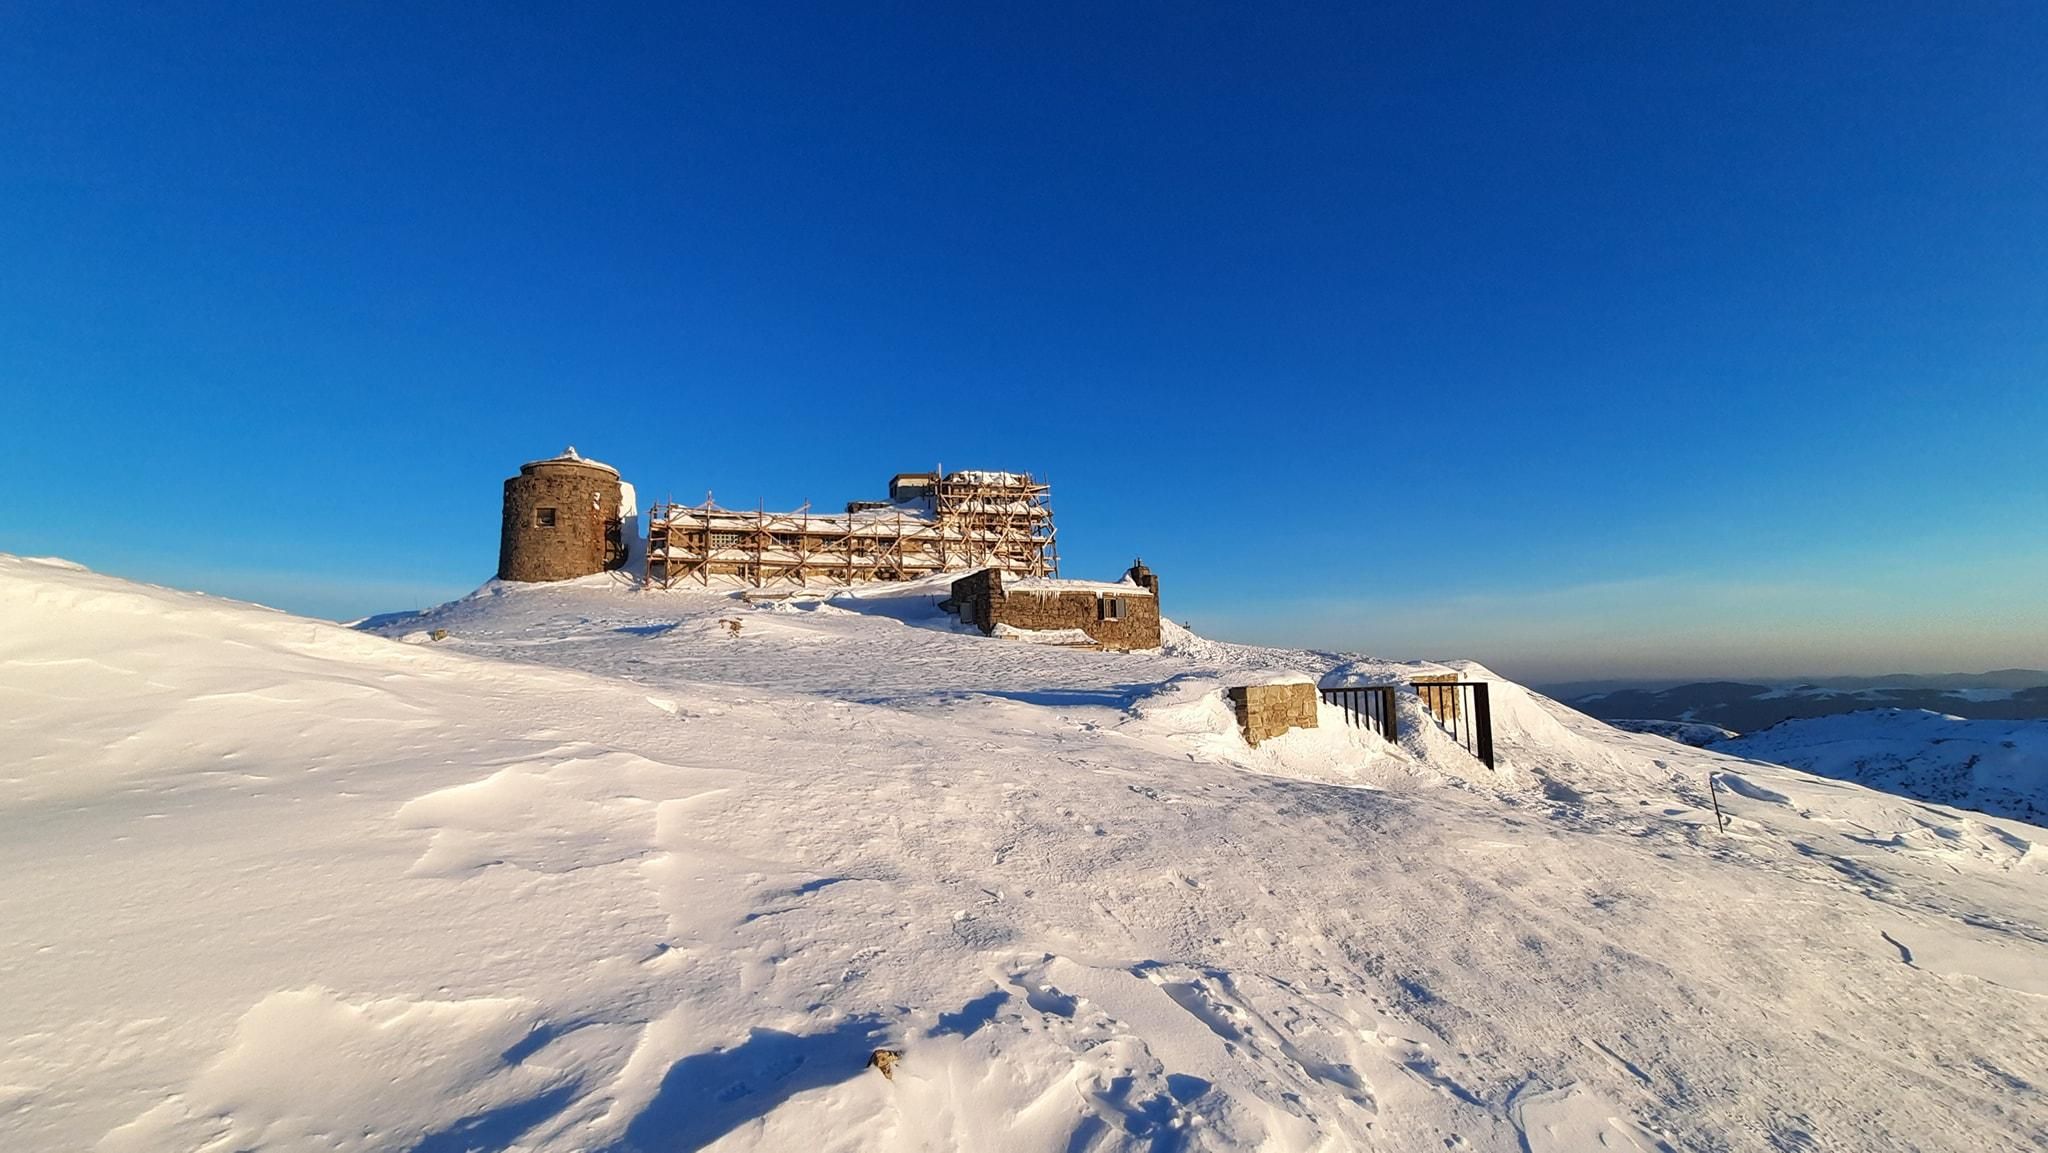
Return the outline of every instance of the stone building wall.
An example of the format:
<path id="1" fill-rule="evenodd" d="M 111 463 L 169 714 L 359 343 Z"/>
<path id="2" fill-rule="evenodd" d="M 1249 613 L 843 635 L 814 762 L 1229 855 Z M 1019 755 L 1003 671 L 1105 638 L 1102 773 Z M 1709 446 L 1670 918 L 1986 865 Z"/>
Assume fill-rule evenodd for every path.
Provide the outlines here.
<path id="1" fill-rule="evenodd" d="M 533 582 L 570 579 L 620 567 L 626 562 L 618 475 L 608 468 L 574 461 L 537 461 L 523 466 L 519 475 L 505 480 L 498 579 L 510 581 Z M 548 509 L 553 509 L 552 524 L 544 523 Z"/>
<path id="2" fill-rule="evenodd" d="M 951 584 L 951 597 L 961 621 L 976 628 L 985 634 L 992 632 L 998 620 L 999 604 L 1004 598 L 1002 575 L 999 570 L 985 569 L 969 574 Z"/>
<path id="3" fill-rule="evenodd" d="M 1318 689 L 1312 682 L 1297 682 L 1233 687 L 1226 690 L 1247 743 L 1253 746 L 1293 729 L 1318 727 Z"/>
<path id="4" fill-rule="evenodd" d="M 1122 619 L 1101 619 L 1100 601 L 1116 594 L 1100 594 L 1087 590 L 1047 592 L 1009 592 L 1001 603 L 999 622 L 1016 628 L 1036 630 L 1080 629 L 1104 648 L 1123 650 L 1158 648 L 1160 644 L 1160 618 L 1157 598 L 1139 593 L 1115 598 L 1123 603 Z"/>
<path id="5" fill-rule="evenodd" d="M 952 584 L 952 598 L 961 620 L 988 634 L 1000 625 L 1036 631 L 1079 629 L 1103 648 L 1119 650 L 1152 649 L 1161 645 L 1160 610 L 1158 598 L 1133 588 L 1128 596 L 1088 589 L 1044 590 L 1007 589 L 1000 572 L 992 569 L 969 574 Z M 1123 604 L 1123 618 L 1115 620 L 1102 619 L 1100 600 L 1113 596 Z"/>

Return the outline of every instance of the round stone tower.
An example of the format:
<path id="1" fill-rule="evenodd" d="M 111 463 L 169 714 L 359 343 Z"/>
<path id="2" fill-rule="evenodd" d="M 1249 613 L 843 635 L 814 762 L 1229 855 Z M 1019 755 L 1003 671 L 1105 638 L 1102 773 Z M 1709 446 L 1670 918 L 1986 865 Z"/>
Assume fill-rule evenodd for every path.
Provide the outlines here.
<path id="1" fill-rule="evenodd" d="M 623 567 L 627 555 L 622 519 L 621 479 L 615 468 L 580 457 L 573 446 L 557 457 L 523 464 L 518 475 L 504 481 L 502 533 L 498 580 L 522 582 L 558 581 Z"/>

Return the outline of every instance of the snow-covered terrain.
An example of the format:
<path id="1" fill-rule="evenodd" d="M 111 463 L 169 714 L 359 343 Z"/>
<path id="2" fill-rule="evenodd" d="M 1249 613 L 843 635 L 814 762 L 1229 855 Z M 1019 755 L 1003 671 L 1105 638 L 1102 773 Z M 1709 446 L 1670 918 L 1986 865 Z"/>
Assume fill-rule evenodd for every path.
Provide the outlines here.
<path id="1" fill-rule="evenodd" d="M 2041 824 L 2048 823 L 2048 720 L 1975 720 L 1919 709 L 1876 709 L 1832 716 L 1788 720 L 1759 732 L 1715 743 L 1715 751 L 1793 766 L 1821 775 L 1855 781 L 1887 791 Z"/>
<path id="2" fill-rule="evenodd" d="M 1704 747 L 1739 736 L 1735 731 L 1705 723 L 1649 719 L 1615 719 L 1607 722 L 1614 727 L 1628 732 L 1654 735 L 1695 747 Z"/>
<path id="3" fill-rule="evenodd" d="M 0 559 L 0 924 L 0 1148 L 11 1150 L 1131 1150 L 2040 1149 L 2048 1118 L 2048 864 L 2042 830 L 1615 730 L 1495 678 L 1497 773 L 1468 758 L 1403 696 L 1400 748 L 1337 723 L 1245 748 L 1218 690 L 1289 673 L 1394 679 L 1434 668 L 1217 644 L 1174 629 L 1160 654 L 1102 654 L 961 634 L 935 608 L 939 584 L 755 605 L 706 593 L 641 591 L 605 578 L 546 588 L 498 588 L 428 614 L 349 629 L 33 560 Z M 863 1066 L 884 1045 L 905 1053 L 891 1080 Z M 1728 827 L 1719 830 L 1704 789 L 1716 771 Z"/>

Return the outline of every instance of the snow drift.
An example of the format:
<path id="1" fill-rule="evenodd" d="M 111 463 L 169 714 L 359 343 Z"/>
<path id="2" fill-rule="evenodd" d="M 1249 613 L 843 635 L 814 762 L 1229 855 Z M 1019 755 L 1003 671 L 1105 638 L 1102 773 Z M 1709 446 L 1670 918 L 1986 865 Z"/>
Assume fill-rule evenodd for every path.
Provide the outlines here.
<path id="1" fill-rule="evenodd" d="M 358 631 L 45 563 L 0 556 L 0 921 L 0 1144 L 9 1149 L 1102 1150 L 2021 1148 L 2048 1126 L 2048 909 L 2037 829 L 1614 730 L 1495 677 L 1499 774 L 1424 729 L 1397 748 L 1331 722 L 1248 749 L 1231 733 L 1220 687 L 1255 676 L 1330 676 L 1355 658 L 1224 645 L 1171 628 L 1159 654 L 1099 654 L 962 635 L 921 588 L 770 604 L 596 582 L 485 593 Z M 881 1045 L 907 1054 L 890 1081 L 864 1067 Z M 1720 829 L 1704 794 L 1709 772 L 1727 786 Z"/>

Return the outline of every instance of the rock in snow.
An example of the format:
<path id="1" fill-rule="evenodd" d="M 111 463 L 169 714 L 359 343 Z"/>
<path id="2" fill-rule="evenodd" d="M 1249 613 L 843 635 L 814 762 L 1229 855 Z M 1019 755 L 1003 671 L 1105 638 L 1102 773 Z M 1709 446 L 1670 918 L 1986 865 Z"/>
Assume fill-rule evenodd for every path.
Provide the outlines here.
<path id="1" fill-rule="evenodd" d="M 1492 680 L 1499 772 L 1479 766 L 1402 695 L 1402 744 L 1344 728 L 1340 713 L 1250 750 L 1236 737 L 1221 686 L 1274 675 L 1403 678 L 1429 667 L 1211 642 L 1171 627 L 1161 653 L 1120 655 L 1021 644 L 954 631 L 931 584 L 761 604 L 602 580 L 508 588 L 355 630 L 21 558 L 0 557 L 0 1093 L 0 1148 L 26 1150 L 1432 1150 L 2037 1148 L 2048 1118 L 2048 875 L 2039 829 L 1612 729 L 1468 664 L 1450 670 Z M 1704 788 L 1718 772 L 1728 828 L 1717 832 Z M 890 1079 L 865 1073 L 879 1049 L 905 1054 Z"/>

